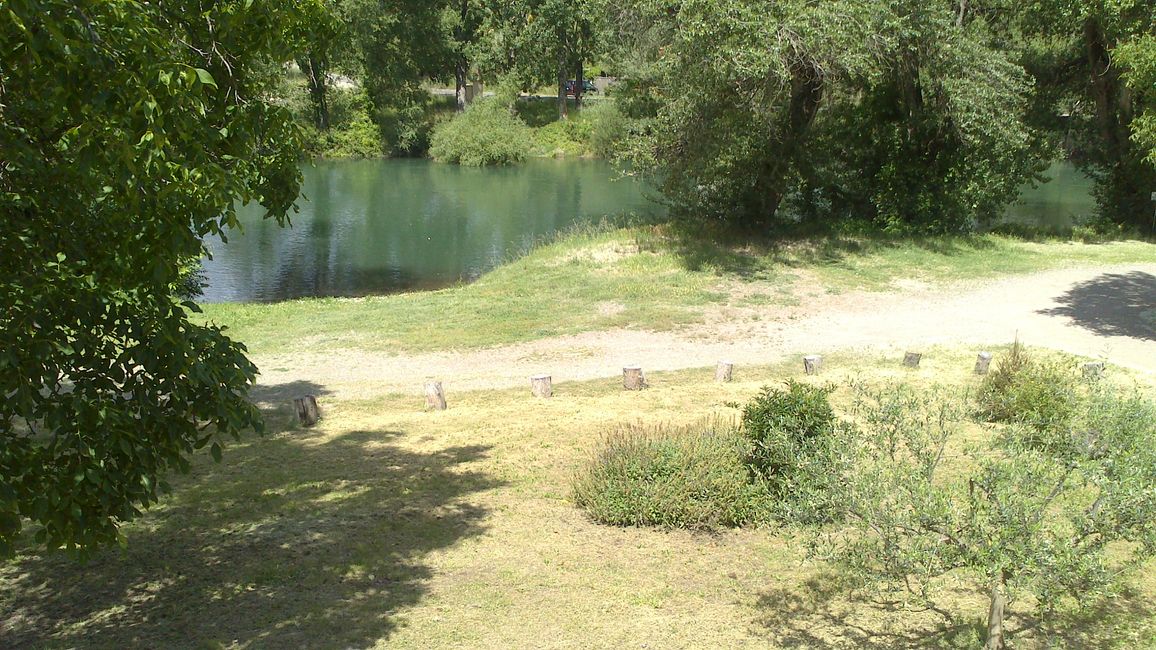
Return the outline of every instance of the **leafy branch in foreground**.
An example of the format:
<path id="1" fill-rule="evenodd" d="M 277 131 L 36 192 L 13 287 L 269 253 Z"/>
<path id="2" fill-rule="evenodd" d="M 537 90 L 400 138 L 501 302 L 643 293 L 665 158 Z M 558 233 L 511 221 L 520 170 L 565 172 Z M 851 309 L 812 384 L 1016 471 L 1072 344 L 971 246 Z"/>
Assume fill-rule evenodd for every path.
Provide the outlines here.
<path id="1" fill-rule="evenodd" d="M 206 447 L 219 458 L 222 442 L 260 424 L 259 414 L 246 395 L 257 369 L 219 328 L 190 323 L 187 311 L 197 307 L 173 295 L 185 265 L 202 254 L 202 238 L 237 226 L 236 204 L 259 200 L 274 218 L 283 221 L 298 193 L 297 132 L 287 111 L 265 104 L 277 66 L 293 57 L 302 16 L 312 4 L 284 0 L 146 3 L 131 1 L 14 0 L 0 15 L 0 206 L 5 234 L 0 240 L 0 554 L 11 553 L 24 525 L 32 522 L 36 544 L 82 552 L 119 540 L 118 527 L 157 500 L 167 469 L 187 470 L 191 452 Z"/>

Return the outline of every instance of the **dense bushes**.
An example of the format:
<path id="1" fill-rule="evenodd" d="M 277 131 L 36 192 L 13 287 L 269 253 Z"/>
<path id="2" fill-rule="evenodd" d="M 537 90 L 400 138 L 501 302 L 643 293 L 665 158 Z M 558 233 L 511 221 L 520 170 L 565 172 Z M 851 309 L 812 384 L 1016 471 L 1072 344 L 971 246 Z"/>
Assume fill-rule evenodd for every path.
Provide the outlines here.
<path id="1" fill-rule="evenodd" d="M 532 135 L 528 126 L 512 113 L 508 105 L 496 99 L 488 98 L 473 103 L 462 113 L 451 120 L 435 126 L 430 139 L 430 154 L 435 160 L 469 166 L 478 166 L 515 163 L 523 159 L 528 155 Z"/>
<path id="2" fill-rule="evenodd" d="M 615 525 L 651 525 L 694 529 L 747 524 L 758 520 L 762 496 L 756 486 L 749 481 L 742 462 L 744 443 L 731 427 L 701 426 L 685 428 L 662 427 L 652 430 L 626 428 L 608 435 L 591 461 L 577 477 L 574 488 L 574 500 L 598 522 Z"/>

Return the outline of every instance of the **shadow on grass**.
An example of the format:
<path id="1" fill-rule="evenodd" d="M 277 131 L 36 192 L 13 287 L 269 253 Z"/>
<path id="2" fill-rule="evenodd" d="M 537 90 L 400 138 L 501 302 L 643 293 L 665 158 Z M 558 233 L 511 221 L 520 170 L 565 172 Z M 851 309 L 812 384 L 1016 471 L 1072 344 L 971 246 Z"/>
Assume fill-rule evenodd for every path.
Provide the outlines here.
<path id="1" fill-rule="evenodd" d="M 920 250 L 946 257 L 952 257 L 997 249 L 998 245 L 992 238 L 981 235 L 892 236 L 880 233 L 869 233 L 849 235 L 834 233 L 786 233 L 774 235 L 736 231 L 707 225 L 677 221 L 669 224 L 669 246 L 682 258 L 687 269 L 693 271 L 711 268 L 746 279 L 763 278 L 773 274 L 771 268 L 776 264 L 791 268 L 842 264 L 853 258 L 880 255 L 904 249 Z"/>
<path id="2" fill-rule="evenodd" d="M 1075 286 L 1056 299 L 1060 306 L 1038 312 L 1046 315 L 1070 317 L 1076 325 L 1101 335 L 1112 336 L 1125 336 L 1156 341 L 1156 276 L 1142 272 L 1136 271 L 1122 274 L 1104 274 Z"/>
<path id="3" fill-rule="evenodd" d="M 0 647 L 210 647 L 240 645 L 259 647 L 364 647 L 392 634 L 398 612 L 421 601 L 434 574 L 423 558 L 483 531 L 487 510 L 470 502 L 470 495 L 498 487 L 500 482 L 468 466 L 488 453 L 485 446 L 454 447 L 422 454 L 394 444 L 401 431 L 358 431 L 332 437 L 313 430 L 284 432 L 230 448 L 219 466 L 198 458 L 191 476 L 175 480 L 174 493 L 128 530 L 129 545 L 125 550 L 105 552 L 82 565 L 58 554 L 24 554 L 0 570 Z"/>
<path id="4" fill-rule="evenodd" d="M 795 586 L 771 589 L 760 596 L 758 605 L 762 613 L 758 622 L 766 628 L 776 645 L 792 648 L 854 647 L 875 650 L 898 648 L 975 648 L 983 631 L 978 622 L 949 619 L 935 613 L 905 611 L 900 604 L 870 600 L 865 594 L 859 598 L 848 598 L 848 590 L 834 574 L 823 574 L 808 580 L 802 587 Z"/>

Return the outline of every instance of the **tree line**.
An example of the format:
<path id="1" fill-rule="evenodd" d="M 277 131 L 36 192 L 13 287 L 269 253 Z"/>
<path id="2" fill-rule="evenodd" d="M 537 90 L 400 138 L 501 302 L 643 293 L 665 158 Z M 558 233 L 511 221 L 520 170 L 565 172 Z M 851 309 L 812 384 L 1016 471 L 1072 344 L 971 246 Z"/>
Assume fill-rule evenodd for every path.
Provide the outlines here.
<path id="1" fill-rule="evenodd" d="M 581 82 L 593 60 L 615 73 L 617 107 L 634 121 L 627 157 L 636 169 L 656 172 L 665 196 L 681 213 L 760 229 L 803 222 L 830 224 L 849 221 L 893 231 L 959 232 L 996 219 L 1025 183 L 1036 181 L 1051 162 L 1067 158 L 1094 179 L 1101 222 L 1135 230 L 1152 231 L 1151 191 L 1156 190 L 1156 87 L 1156 7 L 1138 0 L 936 0 L 932 2 L 851 0 L 628 0 L 620 3 L 601 0 L 319 0 L 330 18 L 301 62 L 309 80 L 316 124 L 326 124 L 325 96 L 335 70 L 361 80 L 380 119 L 410 113 L 428 98 L 421 84 L 430 78 L 455 84 L 458 109 L 465 107 L 469 82 L 480 80 L 526 91 L 555 83 L 560 114 L 566 113 L 566 80 L 576 80 L 575 97 L 581 103 Z"/>

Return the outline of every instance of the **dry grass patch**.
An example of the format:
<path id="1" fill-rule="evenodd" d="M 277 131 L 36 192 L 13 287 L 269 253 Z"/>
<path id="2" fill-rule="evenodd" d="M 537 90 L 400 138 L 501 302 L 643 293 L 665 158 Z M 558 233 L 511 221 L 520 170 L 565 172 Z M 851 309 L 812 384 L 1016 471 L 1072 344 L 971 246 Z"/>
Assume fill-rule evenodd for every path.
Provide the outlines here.
<path id="1" fill-rule="evenodd" d="M 316 429 L 298 430 L 285 406 L 269 412 L 274 434 L 230 447 L 220 465 L 201 458 L 158 508 L 128 528 L 128 549 L 104 553 L 82 566 L 52 554 L 24 554 L 0 569 L 0 645 L 7 647 L 390 647 L 653 647 L 966 647 L 976 595 L 964 587 L 944 594 L 942 606 L 961 615 L 963 623 L 945 625 L 935 614 L 907 612 L 880 594 L 850 591 L 822 565 L 806 560 L 788 536 L 769 529 L 723 530 L 712 534 L 596 525 L 570 501 L 572 476 L 603 433 L 628 423 L 687 425 L 713 414 L 727 419 L 763 385 L 788 378 L 841 383 L 857 375 L 876 381 L 889 376 L 973 385 L 973 351 L 928 350 L 920 370 L 903 370 L 896 359 L 829 354 L 822 378 L 803 378 L 795 361 L 770 367 L 736 367 L 734 384 L 715 384 L 712 368 L 650 374 L 651 388 L 639 393 L 624 392 L 619 378 L 557 384 L 555 398 L 535 401 L 524 389 L 453 394 L 448 412 L 424 412 L 421 395 L 395 395 L 373 400 L 336 401 L 319 385 L 263 388 L 273 404 L 294 391 L 319 394 L 326 417 Z M 1153 579 L 1144 576 L 1098 616 L 1069 620 L 1069 638 L 1086 647 L 1132 647 L 1156 641 Z M 837 406 L 849 397 L 842 389 L 831 396 Z"/>

